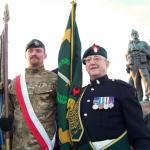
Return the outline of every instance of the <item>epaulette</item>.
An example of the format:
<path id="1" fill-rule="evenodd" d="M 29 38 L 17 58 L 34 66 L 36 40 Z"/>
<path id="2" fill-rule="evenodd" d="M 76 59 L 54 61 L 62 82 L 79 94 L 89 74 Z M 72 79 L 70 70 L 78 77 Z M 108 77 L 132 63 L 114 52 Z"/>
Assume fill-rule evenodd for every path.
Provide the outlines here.
<path id="1" fill-rule="evenodd" d="M 133 86 L 132 86 L 128 83 L 122 80 L 117 79 L 113 79 L 111 80 L 118 84 L 125 86 L 129 88 L 133 88 Z"/>
<path id="2" fill-rule="evenodd" d="M 53 72 L 57 74 L 58 72 L 58 68 L 51 70 Z"/>
<path id="3" fill-rule="evenodd" d="M 87 86 L 87 85 L 83 87 L 82 88 L 83 91 Z"/>
<path id="4" fill-rule="evenodd" d="M 87 84 L 86 86 L 82 87 L 81 92 L 81 93 L 87 88 Z"/>
<path id="5" fill-rule="evenodd" d="M 122 80 L 115 80 L 115 83 L 120 84 L 118 85 L 124 86 L 124 89 L 129 89 L 131 93 L 132 91 L 136 97 L 137 96 L 137 92 L 135 88 L 133 86 L 126 82 Z"/>
<path id="6" fill-rule="evenodd" d="M 58 74 L 52 70 L 45 70 L 46 73 L 51 74 Z"/>
<path id="7" fill-rule="evenodd" d="M 53 78 L 57 78 L 57 74 L 52 71 L 46 70 L 42 73 L 46 75 L 44 76 L 48 76 L 46 77 L 50 78 L 48 77 Z"/>
<path id="8" fill-rule="evenodd" d="M 141 42 L 147 45 L 149 44 L 145 41 L 139 41 Z"/>

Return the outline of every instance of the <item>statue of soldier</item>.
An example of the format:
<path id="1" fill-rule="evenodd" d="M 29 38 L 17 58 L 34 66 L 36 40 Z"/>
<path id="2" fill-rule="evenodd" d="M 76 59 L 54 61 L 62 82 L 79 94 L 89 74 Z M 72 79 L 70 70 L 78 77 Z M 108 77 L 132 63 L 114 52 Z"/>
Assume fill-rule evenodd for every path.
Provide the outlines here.
<path id="1" fill-rule="evenodd" d="M 138 100 L 141 101 L 143 100 L 143 92 L 142 83 L 140 75 L 137 80 L 138 88 L 137 86 L 138 90 L 137 88 L 138 94 Z M 128 83 L 134 87 L 134 82 L 132 77 L 130 75 Z"/>
<path id="2" fill-rule="evenodd" d="M 146 42 L 142 41 L 139 40 L 139 35 L 137 31 L 136 30 L 132 30 L 131 33 L 132 40 L 129 41 L 127 54 L 126 56 L 128 63 L 128 64 L 130 71 L 130 76 L 132 77 L 134 84 L 134 86 L 137 90 L 138 96 L 140 99 L 140 92 L 139 78 L 141 78 L 144 84 L 146 97 L 148 97 L 149 100 L 150 98 L 150 81 L 149 70 L 149 66 L 148 62 L 150 57 L 150 50 L 148 44 Z"/>
<path id="3" fill-rule="evenodd" d="M 138 100 L 141 101 L 143 100 L 143 92 L 142 83 L 141 76 L 138 76 L 137 81 L 138 88 L 137 86 L 138 90 L 137 88 L 138 94 Z M 134 82 L 132 77 L 130 74 L 128 81 L 129 84 L 134 87 Z M 130 73 L 130 66 L 128 63 L 126 66 L 126 70 L 129 75 Z M 126 56 L 126 61 L 127 59 L 127 54 Z"/>

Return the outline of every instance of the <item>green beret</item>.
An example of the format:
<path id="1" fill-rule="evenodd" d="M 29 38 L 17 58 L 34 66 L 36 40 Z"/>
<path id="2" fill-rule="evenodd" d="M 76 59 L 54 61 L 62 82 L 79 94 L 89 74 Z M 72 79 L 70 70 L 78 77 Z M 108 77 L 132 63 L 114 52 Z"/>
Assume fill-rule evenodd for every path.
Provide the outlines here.
<path id="1" fill-rule="evenodd" d="M 85 58 L 92 55 L 100 55 L 106 58 L 107 58 L 107 52 L 104 48 L 99 46 L 99 45 L 94 44 L 94 45 L 90 47 L 84 52 L 82 60 L 83 64 L 85 64 Z"/>
<path id="2" fill-rule="evenodd" d="M 32 48 L 43 48 L 45 51 L 45 46 L 40 40 L 36 39 L 32 39 L 26 46 L 25 51 L 27 51 L 27 49 Z"/>

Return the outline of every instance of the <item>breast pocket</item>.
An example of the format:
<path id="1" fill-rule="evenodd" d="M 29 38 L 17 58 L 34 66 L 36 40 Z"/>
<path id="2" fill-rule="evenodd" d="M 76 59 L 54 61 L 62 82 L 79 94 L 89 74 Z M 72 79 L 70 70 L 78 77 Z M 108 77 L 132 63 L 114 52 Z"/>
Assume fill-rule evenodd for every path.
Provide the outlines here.
<path id="1" fill-rule="evenodd" d="M 53 106 L 55 102 L 54 101 L 53 96 L 54 98 L 54 90 L 53 85 L 49 84 L 51 85 L 46 84 L 44 85 L 39 86 L 34 90 L 36 101 L 39 108 L 40 106 L 40 109 L 48 109 Z"/>

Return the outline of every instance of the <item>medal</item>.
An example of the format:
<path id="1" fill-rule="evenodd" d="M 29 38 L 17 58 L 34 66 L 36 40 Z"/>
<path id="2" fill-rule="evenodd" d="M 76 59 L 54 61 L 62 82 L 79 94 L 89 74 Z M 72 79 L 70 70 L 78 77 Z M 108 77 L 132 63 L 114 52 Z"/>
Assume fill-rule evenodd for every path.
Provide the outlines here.
<path id="1" fill-rule="evenodd" d="M 93 110 L 97 110 L 98 109 L 98 105 L 96 104 L 95 104 L 92 106 Z"/>
<path id="2" fill-rule="evenodd" d="M 109 108 L 113 108 L 114 106 L 114 97 L 112 96 L 113 97 L 109 97 Z"/>
<path id="3" fill-rule="evenodd" d="M 101 103 L 99 106 L 100 111 L 102 108 L 103 110 L 103 105 Z"/>
<path id="4" fill-rule="evenodd" d="M 100 110 L 104 108 L 104 97 L 100 97 L 99 100 L 99 108 Z"/>
<path id="5" fill-rule="evenodd" d="M 108 103 L 108 97 L 105 97 L 104 100 L 104 109 L 108 109 L 109 108 Z"/>
<path id="6" fill-rule="evenodd" d="M 111 102 L 109 105 L 109 108 L 113 108 L 114 106 Z"/>
<path id="7" fill-rule="evenodd" d="M 98 108 L 98 100 L 99 102 L 98 97 L 95 97 L 93 101 L 93 105 L 92 108 L 93 110 L 97 110 Z"/>

